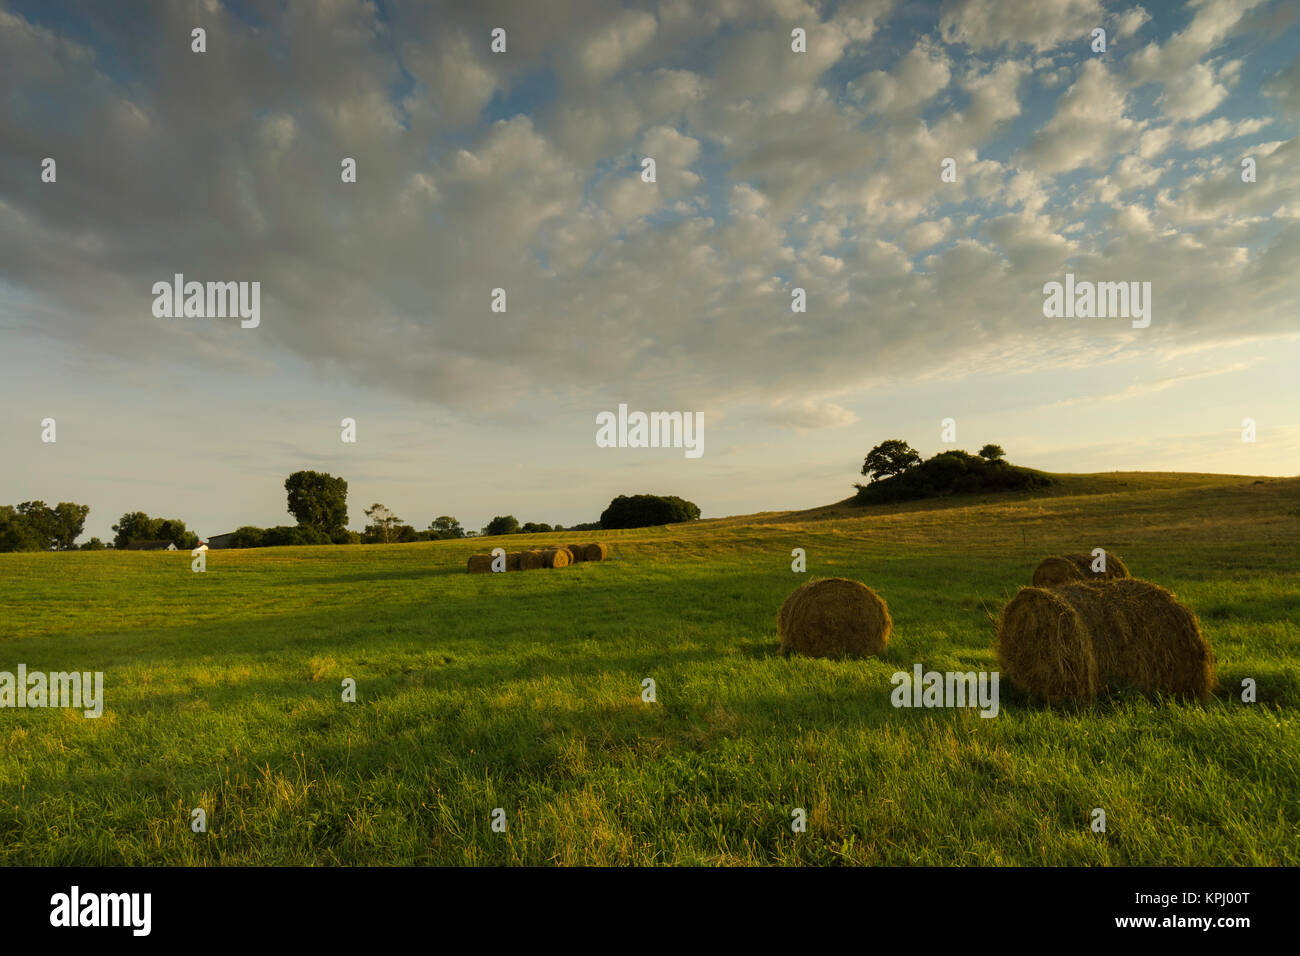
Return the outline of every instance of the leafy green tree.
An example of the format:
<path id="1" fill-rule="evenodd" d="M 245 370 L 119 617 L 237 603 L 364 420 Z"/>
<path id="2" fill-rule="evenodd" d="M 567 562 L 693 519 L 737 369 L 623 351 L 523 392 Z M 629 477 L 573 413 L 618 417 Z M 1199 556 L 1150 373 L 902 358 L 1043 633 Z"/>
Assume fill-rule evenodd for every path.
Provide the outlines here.
<path id="1" fill-rule="evenodd" d="M 113 525 L 115 548 L 126 548 L 132 541 L 151 540 L 166 540 L 175 544 L 178 549 L 191 550 L 198 545 L 198 536 L 186 528 L 186 523 L 178 519 L 150 518 L 146 513 L 138 511 L 124 514 L 117 524 Z"/>
<path id="2" fill-rule="evenodd" d="M 541 523 L 527 522 L 520 528 L 521 533 L 529 534 L 536 533 L 550 533 L 555 530 L 550 524 Z"/>
<path id="3" fill-rule="evenodd" d="M 921 463 L 921 456 L 903 440 L 887 440 L 871 450 L 865 459 L 861 474 L 870 476 L 873 482 L 888 477 L 899 474 Z"/>
<path id="4" fill-rule="evenodd" d="M 287 509 L 302 526 L 314 528 L 327 533 L 343 528 L 348 520 L 346 499 L 348 486 L 344 479 L 320 472 L 310 471 L 299 471 L 289 475 L 284 484 L 287 494 Z"/>
<path id="5" fill-rule="evenodd" d="M 115 533 L 113 543 L 115 548 L 124 548 L 133 540 L 150 540 L 155 537 L 153 533 L 156 528 L 154 521 L 144 512 L 138 511 L 124 514 L 112 528 Z"/>
<path id="6" fill-rule="evenodd" d="M 457 519 L 451 516 L 444 515 L 434 519 L 429 526 L 430 537 L 434 539 L 441 539 L 462 538 L 467 534 Z"/>
<path id="7" fill-rule="evenodd" d="M 370 519 L 370 523 L 365 530 L 366 535 L 371 541 L 381 543 L 390 543 L 398 540 L 400 530 L 403 524 L 402 520 L 380 503 L 376 503 L 365 510 L 366 517 Z"/>
<path id="8" fill-rule="evenodd" d="M 235 548 L 254 548 L 263 546 L 265 534 L 264 529 L 254 526 L 242 526 L 233 533 L 228 547 Z"/>
<path id="9" fill-rule="evenodd" d="M 1006 453 L 1001 446 L 994 444 L 987 444 L 982 447 L 978 453 L 980 457 L 991 461 L 1005 458 Z"/>
<path id="10" fill-rule="evenodd" d="M 171 541 L 181 550 L 191 550 L 198 545 L 198 537 L 194 532 L 187 530 L 185 522 L 175 519 L 156 519 L 155 530 L 153 535 L 154 539 Z"/>
<path id="11" fill-rule="evenodd" d="M 485 536 L 506 535 L 520 533 L 519 521 L 512 515 L 504 516 L 495 516 L 481 532 Z"/>
<path id="12" fill-rule="evenodd" d="M 13 507 L 6 505 L 0 507 L 0 552 L 36 551 L 48 548 L 48 544 L 43 545 L 39 532 L 31 525 L 26 516 Z"/>
<path id="13" fill-rule="evenodd" d="M 600 527 L 606 529 L 648 527 L 699 519 L 701 513 L 698 506 L 677 496 L 640 494 L 632 496 L 621 495 L 612 500 L 608 508 L 600 516 Z"/>
<path id="14" fill-rule="evenodd" d="M 56 539 L 61 550 L 75 549 L 75 541 L 82 533 L 84 529 L 84 524 L 90 509 L 88 505 L 82 505 L 71 502 L 60 502 L 53 510 L 56 528 Z"/>
<path id="15" fill-rule="evenodd" d="M 41 543 L 41 550 L 57 547 L 60 533 L 60 520 L 58 514 L 42 500 L 23 502 L 17 506 L 18 513 L 23 516 L 29 527 Z"/>
<path id="16" fill-rule="evenodd" d="M 105 544 L 97 537 L 91 537 L 88 541 L 81 545 L 80 550 L 87 551 L 105 550 Z"/>

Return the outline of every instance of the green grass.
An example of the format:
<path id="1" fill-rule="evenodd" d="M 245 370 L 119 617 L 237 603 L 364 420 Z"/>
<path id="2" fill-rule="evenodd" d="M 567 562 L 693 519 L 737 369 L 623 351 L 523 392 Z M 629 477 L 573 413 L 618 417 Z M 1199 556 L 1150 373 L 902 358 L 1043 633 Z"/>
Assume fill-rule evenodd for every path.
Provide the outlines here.
<path id="1" fill-rule="evenodd" d="M 611 545 L 610 561 L 551 571 L 469 576 L 465 557 L 495 541 L 211 552 L 206 575 L 191 573 L 188 553 L 0 554 L 0 670 L 104 670 L 106 713 L 96 721 L 73 711 L 0 710 L 0 861 L 9 864 L 1300 864 L 1300 668 L 1300 481 L 1204 475 L 1065 476 L 1051 492 L 855 508 L 844 505 L 635 531 L 511 537 L 506 544 L 600 538 Z M 1220 696 L 1205 705 L 1120 696 L 1073 708 L 1034 705 L 1005 683 L 997 719 L 962 710 L 896 710 L 888 702 L 894 670 L 996 670 L 990 621 L 1045 553 L 1113 548 L 1138 575 L 1168 586 L 1198 614 L 1218 658 Z M 775 612 L 787 593 L 808 577 L 790 572 L 791 548 L 806 548 L 810 574 L 861 578 L 888 600 L 897 630 L 883 659 L 836 662 L 776 657 Z M 190 809 L 206 809 L 210 833 L 191 833 Z M 1259 703 L 1239 701 L 1244 677 L 1258 681 Z M 808 832 L 791 833 L 791 808 L 807 809 Z M 340 702 L 342 678 L 356 678 L 358 703 Z M 507 810 L 508 833 L 490 831 L 492 808 Z M 657 680 L 658 703 L 641 702 L 642 678 Z M 1092 808 L 1106 810 L 1108 833 L 1089 830 Z"/>

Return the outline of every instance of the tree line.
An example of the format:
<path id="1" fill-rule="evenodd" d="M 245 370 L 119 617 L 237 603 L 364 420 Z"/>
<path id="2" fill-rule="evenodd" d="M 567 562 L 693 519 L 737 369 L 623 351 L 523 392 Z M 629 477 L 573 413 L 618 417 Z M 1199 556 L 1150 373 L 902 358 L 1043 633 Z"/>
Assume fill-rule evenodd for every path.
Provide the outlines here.
<path id="1" fill-rule="evenodd" d="M 298 524 L 271 527 L 241 526 L 233 532 L 228 546 L 238 548 L 298 545 L 397 543 L 473 537 L 477 532 L 465 529 L 453 515 L 437 516 L 425 530 L 417 530 L 378 501 L 364 510 L 368 522 L 362 532 L 348 530 L 347 480 L 326 473 L 305 470 L 292 473 L 285 481 L 287 508 Z M 570 526 L 533 522 L 520 523 L 513 515 L 497 515 L 480 531 L 481 535 L 527 534 L 650 526 L 699 519 L 700 507 L 677 496 L 639 495 L 615 497 L 598 521 Z M 0 551 L 77 550 L 76 539 L 81 536 L 90 506 L 64 501 L 52 508 L 42 501 L 32 501 L 13 506 L 0 506 Z M 108 545 L 93 536 L 80 550 L 123 549 L 140 542 L 170 542 L 179 550 L 190 550 L 198 546 L 200 538 L 179 519 L 152 517 L 142 511 L 126 512 L 113 527 L 114 537 Z"/>

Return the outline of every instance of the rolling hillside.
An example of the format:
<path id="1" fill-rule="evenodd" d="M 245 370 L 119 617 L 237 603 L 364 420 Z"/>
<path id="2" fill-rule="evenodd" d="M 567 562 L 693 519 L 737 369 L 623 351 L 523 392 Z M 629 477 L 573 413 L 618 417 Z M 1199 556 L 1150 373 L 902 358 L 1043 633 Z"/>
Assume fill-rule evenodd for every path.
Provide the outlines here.
<path id="1" fill-rule="evenodd" d="M 0 709 L 0 860 L 9 864 L 77 863 L 1068 864 L 1300 864 L 1300 719 L 1300 479 L 1122 473 L 1066 476 L 1047 493 L 950 499 L 866 508 L 842 504 L 661 528 L 502 538 L 508 548 L 576 539 L 608 541 L 610 561 L 505 575 L 465 575 L 466 555 L 499 542 L 487 538 L 402 545 L 212 551 L 205 574 L 191 573 L 189 554 L 84 552 L 0 555 L 0 669 L 104 671 L 105 716 L 90 720 L 73 711 Z M 889 677 L 897 670 L 996 670 L 990 620 L 1045 554 L 1102 546 L 1120 554 L 1136 574 L 1168 586 L 1197 613 L 1218 658 L 1219 696 L 1206 706 L 1122 696 L 1075 708 L 1037 706 L 1003 683 L 1000 715 L 984 720 L 971 710 L 895 710 Z M 786 594 L 810 575 L 860 578 L 887 599 L 897 629 L 883 659 L 838 662 L 776 657 L 775 612 Z M 806 549 L 809 575 L 791 573 L 791 549 Z M 190 811 L 205 808 L 210 832 L 191 833 Z M 1243 678 L 1258 682 L 1258 703 L 1239 701 Z M 1106 809 L 1108 833 L 1090 832 L 1089 813 Z M 808 832 L 791 832 L 792 809 L 807 810 Z M 356 680 L 357 702 L 341 702 L 340 682 Z M 492 832 L 489 815 L 501 806 L 508 832 Z M 644 678 L 656 681 L 656 703 L 642 702 Z"/>

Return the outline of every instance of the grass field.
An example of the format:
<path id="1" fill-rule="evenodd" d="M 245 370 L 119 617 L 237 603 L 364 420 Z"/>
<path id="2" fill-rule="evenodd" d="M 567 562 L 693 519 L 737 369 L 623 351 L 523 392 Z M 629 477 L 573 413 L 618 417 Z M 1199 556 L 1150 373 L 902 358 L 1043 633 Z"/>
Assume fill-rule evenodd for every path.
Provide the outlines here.
<path id="1" fill-rule="evenodd" d="M 0 669 L 104 671 L 106 706 L 99 720 L 71 711 L 0 710 L 0 862 L 16 864 L 1300 864 L 1300 480 L 1203 475 L 1116 474 L 1065 477 L 1053 492 L 857 509 L 842 505 L 642 530 L 399 545 L 214 551 L 205 574 L 191 573 L 189 553 L 83 552 L 0 555 Z M 991 621 L 1044 554 L 1102 546 L 1119 553 L 1138 576 L 1166 585 L 1197 613 L 1217 656 L 1221 691 L 1208 705 L 1115 696 L 1087 707 L 1039 707 L 1003 684 L 1000 716 L 982 720 L 974 710 L 897 710 L 889 702 L 895 670 L 996 670 Z M 884 659 L 833 662 L 776 656 L 775 614 L 786 593 L 812 575 L 860 578 L 887 599 L 897 628 Z M 610 561 L 504 575 L 466 575 L 465 557 L 492 544 L 605 539 Z M 793 547 L 807 549 L 809 575 L 791 573 Z M 190 810 L 205 808 L 210 832 L 191 833 Z M 340 702 L 342 678 L 356 678 L 358 702 Z M 1242 679 L 1258 681 L 1258 703 L 1240 702 Z M 794 807 L 808 811 L 807 833 L 790 831 Z M 1090 831 L 1092 808 L 1106 810 L 1107 833 Z M 657 681 L 657 703 L 641 701 L 642 678 Z M 507 811 L 507 833 L 490 830 L 494 807 Z"/>

